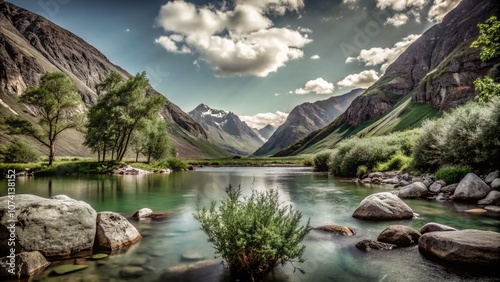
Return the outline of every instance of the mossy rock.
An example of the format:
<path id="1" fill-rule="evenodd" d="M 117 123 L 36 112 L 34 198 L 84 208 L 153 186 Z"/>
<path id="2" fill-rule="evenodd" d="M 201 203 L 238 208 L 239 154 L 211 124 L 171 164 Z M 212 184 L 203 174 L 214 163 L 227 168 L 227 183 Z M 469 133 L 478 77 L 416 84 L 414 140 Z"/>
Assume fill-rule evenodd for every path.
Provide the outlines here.
<path id="1" fill-rule="evenodd" d="M 69 264 L 65 265 L 61 265 L 53 268 L 52 273 L 54 273 L 58 275 L 62 275 L 76 271 L 83 269 L 88 267 L 88 265 L 72 265 Z"/>
<path id="2" fill-rule="evenodd" d="M 90 259 L 95 260 L 97 260 L 105 258 L 109 256 L 108 254 L 100 253 L 96 254 L 95 254 L 90 257 Z"/>

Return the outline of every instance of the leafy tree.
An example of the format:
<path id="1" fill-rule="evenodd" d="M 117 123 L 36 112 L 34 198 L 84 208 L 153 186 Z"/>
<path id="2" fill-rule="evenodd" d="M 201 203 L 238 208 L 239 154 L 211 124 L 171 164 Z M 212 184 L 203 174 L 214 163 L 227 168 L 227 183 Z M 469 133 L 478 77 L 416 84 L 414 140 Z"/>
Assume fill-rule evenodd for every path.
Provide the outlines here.
<path id="1" fill-rule="evenodd" d="M 166 125 L 160 118 L 156 118 L 147 121 L 143 127 L 136 131 L 134 133 L 132 137 L 132 147 L 136 155 L 136 162 L 138 158 L 138 153 L 143 153 L 147 158 L 147 163 L 150 163 L 152 157 L 155 160 L 159 160 L 168 156 L 171 151 L 171 145 L 166 129 Z"/>
<path id="2" fill-rule="evenodd" d="M 77 94 L 77 89 L 68 76 L 60 72 L 53 72 L 42 75 L 39 86 L 28 89 L 21 97 L 21 101 L 34 107 L 40 119 L 38 123 L 39 127 L 35 128 L 28 122 L 15 117 L 8 120 L 11 133 L 18 133 L 32 136 L 42 144 L 49 148 L 49 167 L 53 164 L 56 148 L 56 142 L 60 134 L 67 129 L 78 127 L 82 122 L 82 115 L 75 113 L 81 104 L 81 97 Z"/>
<path id="3" fill-rule="evenodd" d="M 500 55 L 500 22 L 496 16 L 492 16 L 483 24 L 478 25 L 480 34 L 477 40 L 472 43 L 470 47 L 477 48 L 481 48 L 480 57 L 482 61 L 488 61 Z M 500 96 L 500 85 L 498 80 L 498 76 L 494 79 L 490 77 L 486 76 L 483 79 L 479 78 L 474 81 L 475 89 L 480 92 L 477 96 L 477 100 L 481 102 L 489 102 L 493 96 Z"/>
<path id="4" fill-rule="evenodd" d="M 16 141 L 10 145 L 6 148 L 4 154 L 3 152 L 4 158 L 5 163 L 26 163 L 33 162 L 37 161 L 39 157 L 37 153 L 33 151 L 31 147 L 20 141 Z"/>
<path id="5" fill-rule="evenodd" d="M 279 196 L 276 190 L 262 192 L 252 191 L 251 197 L 241 199 L 241 187 L 235 188 L 230 185 L 226 190 L 227 196 L 223 199 L 218 209 L 214 200 L 208 209 L 197 204 L 197 210 L 194 216 L 201 224 L 201 229 L 208 235 L 208 241 L 212 243 L 217 252 L 227 263 L 231 271 L 236 274 L 249 274 L 253 279 L 255 275 L 261 275 L 267 273 L 279 264 L 283 264 L 297 258 L 300 263 L 304 261 L 302 255 L 306 246 L 299 244 L 311 229 L 309 222 L 304 226 L 299 226 L 302 216 L 300 212 L 292 210 L 292 206 L 283 206 L 279 201 Z"/>

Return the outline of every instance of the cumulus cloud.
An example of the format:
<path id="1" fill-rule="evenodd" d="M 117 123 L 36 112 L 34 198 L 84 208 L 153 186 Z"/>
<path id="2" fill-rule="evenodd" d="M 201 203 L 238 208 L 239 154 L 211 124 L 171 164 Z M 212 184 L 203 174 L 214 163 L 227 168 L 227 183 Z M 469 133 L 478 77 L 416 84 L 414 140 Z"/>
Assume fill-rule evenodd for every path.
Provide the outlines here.
<path id="1" fill-rule="evenodd" d="M 377 0 L 377 7 L 381 9 L 390 8 L 396 11 L 402 11 L 408 9 L 414 8 L 421 9 L 429 3 L 429 0 Z"/>
<path id="2" fill-rule="evenodd" d="M 320 57 L 320 56 L 316 54 L 316 55 L 311 56 L 310 59 L 316 60 L 321 58 Z"/>
<path id="3" fill-rule="evenodd" d="M 402 53 L 417 39 L 421 36 L 419 35 L 411 34 L 404 38 L 400 41 L 396 43 L 390 48 L 386 48 L 376 47 L 368 49 L 362 49 L 357 57 L 349 57 L 346 59 L 346 63 L 350 63 L 356 60 L 360 61 L 365 63 L 365 66 L 372 66 L 381 65 L 381 70 L 385 71 L 389 65 L 395 61 L 399 56 Z"/>
<path id="4" fill-rule="evenodd" d="M 349 75 L 342 80 L 337 83 L 340 87 L 350 87 L 363 88 L 367 88 L 370 86 L 379 79 L 378 73 L 374 70 L 366 70 L 357 74 L 353 74 Z"/>
<path id="5" fill-rule="evenodd" d="M 284 66 L 289 61 L 304 57 L 301 48 L 312 41 L 307 35 L 312 30 L 303 28 L 296 30 L 274 27 L 273 23 L 267 14 L 282 15 L 287 11 L 297 11 L 304 6 L 303 0 L 237 0 L 233 9 L 221 8 L 217 9 L 211 6 L 199 6 L 183 1 L 177 1 L 169 2 L 162 6 L 156 21 L 168 34 L 157 38 L 155 42 L 159 44 L 169 52 L 176 53 L 193 53 L 200 59 L 210 64 L 217 75 L 227 76 L 240 75 L 253 75 L 264 77 Z"/>
<path id="6" fill-rule="evenodd" d="M 304 94 L 308 94 L 313 92 L 317 94 L 328 94 L 332 93 L 334 89 L 334 85 L 333 84 L 328 82 L 322 78 L 316 78 L 318 79 L 308 81 L 303 88 L 299 88 L 295 90 L 295 94 L 303 95 Z"/>
<path id="7" fill-rule="evenodd" d="M 454 8 L 462 1 L 460 0 L 434 0 L 434 2 L 430 9 L 428 14 L 428 18 L 430 21 L 437 22 L 441 22 L 445 15 Z"/>
<path id="8" fill-rule="evenodd" d="M 239 118 L 252 128 L 260 129 L 264 127 L 269 124 L 273 125 L 273 126 L 277 127 L 284 123 L 287 117 L 288 117 L 288 113 L 280 112 L 282 111 L 278 111 L 275 113 L 270 112 L 266 113 L 259 113 L 255 115 L 251 116 L 239 116 Z"/>
<path id="9" fill-rule="evenodd" d="M 397 27 L 401 26 L 407 23 L 409 19 L 409 17 L 405 14 L 400 13 L 395 15 L 394 16 L 387 19 L 387 23 Z"/>

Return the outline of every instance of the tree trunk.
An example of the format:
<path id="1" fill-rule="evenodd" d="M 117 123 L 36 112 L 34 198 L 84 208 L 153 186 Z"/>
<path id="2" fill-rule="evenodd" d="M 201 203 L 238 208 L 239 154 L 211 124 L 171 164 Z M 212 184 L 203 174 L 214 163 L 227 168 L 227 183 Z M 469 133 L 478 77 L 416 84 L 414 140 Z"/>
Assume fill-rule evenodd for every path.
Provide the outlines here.
<path id="1" fill-rule="evenodd" d="M 136 160 L 134 161 L 138 162 L 139 152 L 136 152 Z"/>
<path id="2" fill-rule="evenodd" d="M 148 151 L 148 156 L 147 161 L 148 165 L 150 163 L 151 155 L 150 151 L 149 153 Z"/>
<path id="3" fill-rule="evenodd" d="M 53 164 L 55 152 L 55 143 L 52 139 L 50 142 L 49 153 L 49 162 L 48 166 L 51 167 Z"/>
<path id="4" fill-rule="evenodd" d="M 100 162 L 100 157 L 101 153 L 99 149 L 97 150 L 98 158 L 98 162 Z"/>

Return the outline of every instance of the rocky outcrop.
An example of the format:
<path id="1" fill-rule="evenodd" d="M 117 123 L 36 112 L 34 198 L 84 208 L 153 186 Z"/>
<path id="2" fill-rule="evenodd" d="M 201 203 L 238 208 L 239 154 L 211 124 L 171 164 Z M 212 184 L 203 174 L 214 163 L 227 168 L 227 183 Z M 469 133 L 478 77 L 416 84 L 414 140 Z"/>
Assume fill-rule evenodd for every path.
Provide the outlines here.
<path id="1" fill-rule="evenodd" d="M 458 230 L 454 228 L 449 226 L 437 223 L 431 222 L 430 222 L 426 224 L 421 228 L 420 233 L 423 234 L 432 232 L 443 231 L 456 231 Z"/>
<path id="2" fill-rule="evenodd" d="M 358 249 L 364 252 L 368 252 L 371 250 L 390 250 L 396 247 L 396 245 L 381 242 L 377 241 L 367 240 L 362 240 L 355 245 L 357 249 Z"/>
<path id="3" fill-rule="evenodd" d="M 277 129 L 276 127 L 270 124 L 269 124 L 264 127 L 260 129 L 257 130 L 261 137 L 266 141 L 272 136 Z"/>
<path id="4" fill-rule="evenodd" d="M 66 196 L 56 197 L 49 199 L 27 194 L 16 195 L 16 207 L 14 216 L 9 218 L 8 205 L 8 198 L 5 196 L 0 198 L 0 215 L 2 215 L 0 221 L 0 256 L 5 256 L 9 254 L 8 240 L 10 235 L 9 228 L 15 227 L 16 241 L 16 251 L 23 252 L 40 251 L 44 256 L 49 258 L 66 257 L 78 252 L 92 249 L 96 232 L 96 212 L 91 206 L 84 202 L 75 200 Z M 13 219 L 18 221 L 14 223 L 8 221 Z"/>
<path id="5" fill-rule="evenodd" d="M 30 276 L 45 269 L 50 264 L 45 258 L 39 251 L 34 251 L 32 252 L 22 252 L 15 255 L 13 260 L 8 257 L 4 257 L 0 258 L 0 277 L 5 276 L 14 276 L 18 277 L 25 276 Z M 13 269 L 13 273 L 8 270 Z"/>
<path id="6" fill-rule="evenodd" d="M 398 247 L 406 247 L 417 244 L 421 234 L 417 231 L 412 228 L 402 225 L 393 225 L 388 227 L 379 234 L 377 241 L 381 242 L 395 245 Z"/>
<path id="7" fill-rule="evenodd" d="M 336 235 L 345 236 L 351 236 L 355 235 L 355 232 L 350 228 L 345 226 L 331 225 L 325 225 L 313 229 L 326 232 Z"/>
<path id="8" fill-rule="evenodd" d="M 411 208 L 403 201 L 398 197 L 388 192 L 382 192 L 380 193 L 372 194 L 361 201 L 361 202 L 355 210 L 353 214 L 353 217 L 361 219 L 372 220 L 388 220 L 409 219 L 413 218 L 413 212 Z"/>
<path id="9" fill-rule="evenodd" d="M 411 184 L 400 188 L 398 195 L 401 198 L 406 199 L 404 198 L 413 199 L 423 198 L 427 195 L 428 191 L 428 190 L 425 184 L 421 182 L 415 182 Z"/>
<path id="10" fill-rule="evenodd" d="M 476 202 L 482 199 L 487 196 L 491 189 L 483 180 L 473 173 L 468 173 L 460 182 L 455 190 L 453 194 L 453 201 L 462 202 Z"/>
<path id="11" fill-rule="evenodd" d="M 497 267 L 500 263 L 500 233 L 491 231 L 469 230 L 461 230 L 457 231 L 433 232 L 424 234 L 419 240 L 419 250 L 422 254 L 441 259 L 448 262 L 469 265 L 479 265 Z"/>
<path id="12" fill-rule="evenodd" d="M 101 212 L 97 214 L 97 229 L 95 243 L 96 248 L 110 251 L 114 251 L 137 242 L 142 238 L 136 228 L 128 222 L 126 218 L 119 214 L 112 212 Z"/>

